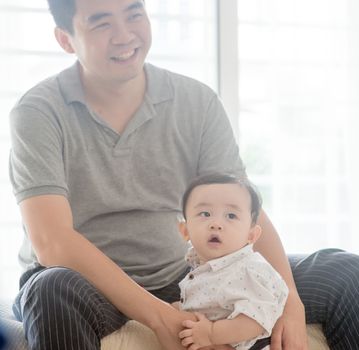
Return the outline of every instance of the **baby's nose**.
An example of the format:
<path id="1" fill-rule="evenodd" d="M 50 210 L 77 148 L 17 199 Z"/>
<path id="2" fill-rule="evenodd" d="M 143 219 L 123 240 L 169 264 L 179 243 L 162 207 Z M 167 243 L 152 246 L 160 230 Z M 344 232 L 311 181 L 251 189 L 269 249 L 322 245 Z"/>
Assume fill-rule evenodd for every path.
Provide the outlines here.
<path id="1" fill-rule="evenodd" d="M 216 222 L 212 222 L 210 225 L 210 229 L 213 230 L 218 230 L 218 231 L 222 230 L 222 225 Z"/>

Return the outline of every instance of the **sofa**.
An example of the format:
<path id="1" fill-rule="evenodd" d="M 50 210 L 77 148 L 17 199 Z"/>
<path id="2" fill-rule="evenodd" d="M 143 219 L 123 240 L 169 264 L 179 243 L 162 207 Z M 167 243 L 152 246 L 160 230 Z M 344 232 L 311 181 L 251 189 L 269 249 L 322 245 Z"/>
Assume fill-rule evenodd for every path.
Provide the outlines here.
<path id="1" fill-rule="evenodd" d="M 135 321 L 130 321 L 120 330 L 116 331 L 103 339 L 101 343 L 101 350 L 162 350 L 154 334 L 150 329 Z M 309 350 L 330 350 L 327 344 L 320 325 L 316 324 L 306 326 L 307 327 L 309 346 Z"/>
<path id="2" fill-rule="evenodd" d="M 125 326 L 102 339 L 101 344 L 101 350 L 162 350 L 153 332 L 145 326 L 135 321 L 129 321 Z M 5 350 L 27 350 L 27 347 L 21 322 L 17 321 L 14 316 L 11 309 L 11 302 L 5 301 L 0 301 L 0 321 L 1 329 L 5 331 L 8 339 L 8 343 Z M 309 345 L 309 350 L 330 350 L 327 344 L 320 325 L 314 324 L 307 326 Z"/>

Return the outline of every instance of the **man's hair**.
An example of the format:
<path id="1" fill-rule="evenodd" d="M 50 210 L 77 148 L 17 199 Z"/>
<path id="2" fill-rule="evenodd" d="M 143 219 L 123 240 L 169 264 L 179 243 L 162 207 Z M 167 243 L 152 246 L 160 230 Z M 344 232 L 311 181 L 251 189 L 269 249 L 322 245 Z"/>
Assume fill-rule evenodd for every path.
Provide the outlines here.
<path id="1" fill-rule="evenodd" d="M 220 184 L 236 184 L 247 189 L 250 195 L 251 201 L 251 214 L 252 222 L 254 225 L 257 221 L 261 208 L 262 204 L 262 200 L 258 192 L 253 184 L 247 179 L 242 179 L 235 175 L 230 174 L 216 173 L 210 173 L 198 177 L 193 180 L 188 187 L 185 192 L 182 199 L 182 210 L 183 216 L 186 220 L 186 209 L 189 197 L 193 190 L 197 187 L 201 185 Z"/>
<path id="2" fill-rule="evenodd" d="M 73 34 L 74 29 L 73 26 L 73 18 L 76 12 L 76 0 L 48 0 L 49 9 L 54 19 L 56 26 L 62 29 L 71 34 Z"/>

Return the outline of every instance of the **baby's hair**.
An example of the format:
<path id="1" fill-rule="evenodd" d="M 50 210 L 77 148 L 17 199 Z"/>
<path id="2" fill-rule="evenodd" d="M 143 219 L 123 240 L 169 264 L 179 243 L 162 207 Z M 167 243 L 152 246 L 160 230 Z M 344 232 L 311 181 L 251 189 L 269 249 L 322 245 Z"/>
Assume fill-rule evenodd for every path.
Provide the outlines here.
<path id="1" fill-rule="evenodd" d="M 248 179 L 244 178 L 244 179 L 232 174 L 218 173 L 210 173 L 198 177 L 193 180 L 188 187 L 185 192 L 182 199 L 182 211 L 184 219 L 186 219 L 186 209 L 188 200 L 190 195 L 195 188 L 201 185 L 220 184 L 236 184 L 247 189 L 250 195 L 251 199 L 251 212 L 252 222 L 254 225 L 257 221 L 262 205 L 262 200 L 258 192 L 255 187 Z"/>

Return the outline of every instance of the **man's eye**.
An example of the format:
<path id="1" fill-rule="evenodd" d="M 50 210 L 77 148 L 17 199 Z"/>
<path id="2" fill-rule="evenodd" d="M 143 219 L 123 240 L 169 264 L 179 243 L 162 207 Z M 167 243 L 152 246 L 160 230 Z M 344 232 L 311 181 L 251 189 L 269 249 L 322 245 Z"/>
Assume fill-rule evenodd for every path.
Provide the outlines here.
<path id="1" fill-rule="evenodd" d="M 131 21 L 133 21 L 141 18 L 142 17 L 142 13 L 135 13 L 131 15 L 127 18 Z"/>
<path id="2" fill-rule="evenodd" d="M 93 29 L 103 29 L 108 27 L 111 25 L 107 22 L 103 22 L 105 23 L 101 23 L 95 26 Z"/>
<path id="3" fill-rule="evenodd" d="M 204 212 L 200 212 L 199 215 L 199 216 L 204 217 L 210 217 L 210 213 L 206 211 L 202 211 Z"/>
<path id="4" fill-rule="evenodd" d="M 228 213 L 227 216 L 229 219 L 236 219 L 237 217 L 237 215 L 233 213 Z"/>

